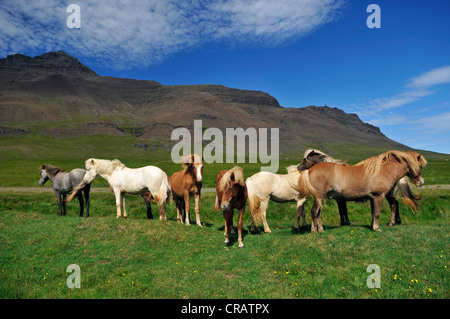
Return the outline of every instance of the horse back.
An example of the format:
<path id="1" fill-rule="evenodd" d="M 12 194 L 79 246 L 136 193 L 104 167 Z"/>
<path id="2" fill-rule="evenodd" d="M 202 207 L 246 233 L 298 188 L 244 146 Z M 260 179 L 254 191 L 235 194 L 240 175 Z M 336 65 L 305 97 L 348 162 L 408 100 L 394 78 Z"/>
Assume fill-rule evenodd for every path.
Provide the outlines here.
<path id="1" fill-rule="evenodd" d="M 315 165 L 309 169 L 309 176 L 310 182 L 318 193 L 324 196 L 327 194 L 333 197 L 341 197 L 349 199 L 362 198 L 370 195 L 374 184 L 371 178 L 365 174 L 364 166 L 348 166 L 332 163 L 323 162 Z"/>

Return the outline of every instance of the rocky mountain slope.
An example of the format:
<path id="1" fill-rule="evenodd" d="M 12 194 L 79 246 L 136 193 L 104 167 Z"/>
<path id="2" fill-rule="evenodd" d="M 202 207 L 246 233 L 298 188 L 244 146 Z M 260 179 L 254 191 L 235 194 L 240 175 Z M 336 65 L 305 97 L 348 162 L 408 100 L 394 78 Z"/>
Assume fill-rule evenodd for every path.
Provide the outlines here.
<path id="1" fill-rule="evenodd" d="M 152 140 L 170 140 L 171 131 L 177 127 L 186 127 L 191 129 L 195 120 L 202 120 L 203 127 L 232 128 L 280 128 L 280 148 L 281 152 L 301 151 L 310 146 L 322 146 L 325 152 L 332 145 L 343 143 L 351 143 L 389 149 L 402 149 L 406 147 L 389 139 L 376 127 L 361 121 L 356 114 L 348 114 L 337 108 L 313 106 L 294 108 L 281 107 L 276 99 L 265 92 L 244 90 L 215 85 L 183 85 L 173 86 L 163 85 L 157 82 L 100 76 L 74 58 L 62 51 L 45 53 L 34 58 L 19 54 L 11 55 L 0 60 L 0 135 L 25 134 L 29 132 L 57 137 L 74 137 L 88 134 L 131 135 Z"/>

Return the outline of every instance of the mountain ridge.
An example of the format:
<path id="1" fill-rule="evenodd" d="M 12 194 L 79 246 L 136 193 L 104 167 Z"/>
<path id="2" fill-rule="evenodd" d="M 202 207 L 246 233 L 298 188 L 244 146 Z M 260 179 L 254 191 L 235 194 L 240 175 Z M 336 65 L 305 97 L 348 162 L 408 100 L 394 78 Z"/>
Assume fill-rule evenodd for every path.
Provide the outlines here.
<path id="1" fill-rule="evenodd" d="M 386 137 L 379 128 L 364 122 L 355 114 L 348 114 L 336 107 L 320 106 L 312 106 L 295 108 L 281 106 L 276 98 L 265 92 L 253 90 L 245 90 L 214 84 L 182 85 L 164 85 L 156 81 L 127 79 L 100 75 L 63 51 L 45 53 L 33 58 L 20 54 L 11 55 L 0 60 L 0 126 L 7 128 L 2 131 L 24 134 L 16 129 L 57 137 L 71 137 L 93 134 L 124 135 L 130 134 L 145 139 L 170 141 L 170 133 L 176 127 L 185 127 L 191 130 L 195 119 L 202 121 L 204 127 L 216 127 L 223 130 L 228 127 L 280 128 L 280 152 L 300 151 L 312 145 L 329 145 L 343 143 L 352 143 L 362 145 L 370 145 L 387 149 L 405 149 L 409 148 Z"/>

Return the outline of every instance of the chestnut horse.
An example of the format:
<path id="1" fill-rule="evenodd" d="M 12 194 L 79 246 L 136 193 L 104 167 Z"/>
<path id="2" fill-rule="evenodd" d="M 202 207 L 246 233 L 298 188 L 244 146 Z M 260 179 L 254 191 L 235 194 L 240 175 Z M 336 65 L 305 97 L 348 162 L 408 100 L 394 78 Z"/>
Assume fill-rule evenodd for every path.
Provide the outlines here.
<path id="1" fill-rule="evenodd" d="M 229 238 L 229 232 L 234 233 L 233 226 L 233 219 L 234 209 L 238 209 L 238 237 L 239 249 L 244 247 L 242 235 L 243 217 L 247 200 L 247 189 L 244 178 L 243 170 L 240 166 L 236 166 L 229 170 L 224 170 L 218 173 L 216 180 L 216 189 L 217 193 L 215 199 L 215 210 L 217 211 L 222 210 L 225 222 L 225 244 L 227 245 L 230 243 Z"/>
<path id="2" fill-rule="evenodd" d="M 308 149 L 305 153 L 302 161 L 298 164 L 297 168 L 299 172 L 303 171 L 310 168 L 316 164 L 323 162 L 332 162 L 344 165 L 348 165 L 345 162 L 337 160 L 326 154 L 316 149 Z M 406 177 L 402 177 L 390 192 L 390 196 L 394 194 L 394 189 L 397 185 L 403 195 L 403 202 L 409 201 L 409 206 L 414 210 L 417 205 L 415 201 L 419 197 L 414 196 L 411 191 Z M 341 221 L 341 225 L 349 225 L 351 224 L 348 217 L 347 206 L 346 201 L 342 198 L 335 198 L 338 206 Z M 391 196 L 386 197 L 389 202 L 392 213 L 394 212 L 395 218 L 390 226 L 401 223 L 398 200 Z M 300 215 L 302 213 L 303 223 L 303 227 L 305 224 L 305 219 L 304 210 L 300 211 L 297 211 L 296 222 L 297 228 Z"/>
<path id="3" fill-rule="evenodd" d="M 186 225 L 190 225 L 189 213 L 190 207 L 189 200 L 190 196 L 194 196 L 195 202 L 196 224 L 201 227 L 199 202 L 201 194 L 203 169 L 203 158 L 196 154 L 190 154 L 182 158 L 183 170 L 174 173 L 169 178 L 169 184 L 171 185 L 172 195 L 177 207 L 177 221 L 182 222 L 183 220 L 183 210 L 185 213 L 185 221 Z"/>
<path id="4" fill-rule="evenodd" d="M 422 171 L 427 162 L 424 157 L 414 151 L 398 151 L 392 150 L 367 159 L 353 166 L 346 166 L 329 163 L 320 163 L 301 173 L 298 184 L 299 198 L 305 198 L 310 195 L 314 196 L 315 201 L 311 211 L 312 223 L 311 232 L 324 232 L 321 217 L 321 212 L 325 196 L 332 198 L 341 198 L 345 200 L 356 200 L 369 199 L 371 203 L 372 217 L 371 229 L 379 232 L 379 219 L 382 201 L 385 197 L 391 205 L 395 199 L 393 193 L 394 184 L 407 175 L 416 186 L 421 186 L 424 182 Z M 405 198 L 405 203 L 414 207 L 414 198 Z M 392 210 L 389 226 L 395 222 L 395 210 Z M 412 194 L 402 193 L 402 196 L 412 196 Z"/>

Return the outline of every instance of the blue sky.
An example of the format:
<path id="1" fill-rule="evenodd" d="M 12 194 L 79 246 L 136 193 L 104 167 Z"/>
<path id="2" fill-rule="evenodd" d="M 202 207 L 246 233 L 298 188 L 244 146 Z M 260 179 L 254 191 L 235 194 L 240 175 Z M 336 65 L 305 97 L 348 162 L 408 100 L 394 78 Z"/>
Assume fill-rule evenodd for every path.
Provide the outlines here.
<path id="1" fill-rule="evenodd" d="M 0 56 L 19 53 L 35 56 L 49 51 L 64 50 L 102 75 L 154 80 L 166 85 L 185 84 L 218 84 L 242 89 L 261 90 L 272 94 L 284 107 L 301 107 L 311 105 L 326 105 L 359 115 L 362 120 L 378 126 L 389 138 L 415 148 L 450 153 L 450 2 L 445 0 L 418 1 L 338 0 L 234 0 L 154 1 L 32 0 L 0 1 Z M 68 29 L 66 23 L 69 13 L 65 10 L 70 3 L 80 4 L 81 29 Z M 377 3 L 381 10 L 381 28 L 369 29 L 366 24 L 368 4 Z"/>

